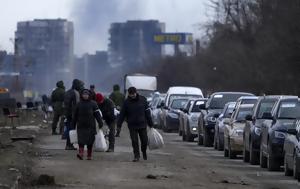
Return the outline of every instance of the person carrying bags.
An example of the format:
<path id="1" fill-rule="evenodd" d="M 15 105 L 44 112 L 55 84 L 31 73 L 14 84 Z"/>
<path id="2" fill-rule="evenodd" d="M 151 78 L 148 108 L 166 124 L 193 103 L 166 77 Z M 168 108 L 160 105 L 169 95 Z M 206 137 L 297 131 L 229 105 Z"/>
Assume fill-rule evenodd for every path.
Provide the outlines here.
<path id="1" fill-rule="evenodd" d="M 82 160 L 84 156 L 84 146 L 87 145 L 87 160 L 91 160 L 92 158 L 92 150 L 95 139 L 95 135 L 97 134 L 96 127 L 95 118 L 97 122 L 100 130 L 103 127 L 102 116 L 101 112 L 98 107 L 95 101 L 91 100 L 90 97 L 90 92 L 88 89 L 84 89 L 81 93 L 81 100 L 77 105 L 75 109 L 73 122 L 72 123 L 73 127 L 77 129 L 78 140 L 79 150 L 77 155 L 78 159 Z"/>

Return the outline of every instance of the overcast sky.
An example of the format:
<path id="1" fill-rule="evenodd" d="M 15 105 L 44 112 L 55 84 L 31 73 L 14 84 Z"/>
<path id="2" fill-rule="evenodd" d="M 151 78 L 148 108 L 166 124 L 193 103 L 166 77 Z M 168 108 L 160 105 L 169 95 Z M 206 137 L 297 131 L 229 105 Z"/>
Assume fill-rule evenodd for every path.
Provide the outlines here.
<path id="1" fill-rule="evenodd" d="M 166 23 L 166 28 L 167 32 L 191 32 L 199 36 L 199 24 L 204 24 L 209 18 L 210 12 L 207 5 L 208 0 L 1 0 L 0 23 L 1 23 L 0 38 L 0 50 L 7 50 L 12 53 L 13 45 L 9 39 L 14 37 L 14 33 L 18 21 L 23 21 L 32 20 L 36 18 L 65 18 L 74 22 L 75 30 L 75 53 L 79 55 L 87 52 L 92 53 L 97 50 L 107 50 L 108 38 L 108 30 L 111 22 L 123 22 L 127 20 L 140 19 L 156 19 Z"/>

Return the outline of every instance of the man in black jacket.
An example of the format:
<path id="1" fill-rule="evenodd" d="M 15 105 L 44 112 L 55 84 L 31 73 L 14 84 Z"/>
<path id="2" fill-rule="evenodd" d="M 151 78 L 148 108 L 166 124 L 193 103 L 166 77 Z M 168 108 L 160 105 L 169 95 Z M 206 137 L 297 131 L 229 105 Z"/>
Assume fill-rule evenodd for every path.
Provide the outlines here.
<path id="1" fill-rule="evenodd" d="M 113 102 L 109 99 L 104 97 L 101 93 L 97 93 L 95 96 L 95 100 L 96 100 L 98 106 L 102 113 L 102 116 L 106 123 L 109 128 L 109 136 L 108 134 L 109 140 L 109 150 L 108 148 L 107 152 L 114 152 L 115 136 L 115 127 L 116 121 L 115 123 L 116 117 L 114 113 L 115 106 Z"/>
<path id="2" fill-rule="evenodd" d="M 133 162 L 139 161 L 140 155 L 138 138 L 140 138 L 141 144 L 141 150 L 143 154 L 143 159 L 147 161 L 147 146 L 148 142 L 147 129 L 147 123 L 151 127 L 153 127 L 149 106 L 145 97 L 138 94 L 135 87 L 130 87 L 128 90 L 128 97 L 125 101 L 122 107 L 117 126 L 117 134 L 119 134 L 123 122 L 126 118 L 129 130 L 132 143 L 133 150 L 134 156 Z"/>

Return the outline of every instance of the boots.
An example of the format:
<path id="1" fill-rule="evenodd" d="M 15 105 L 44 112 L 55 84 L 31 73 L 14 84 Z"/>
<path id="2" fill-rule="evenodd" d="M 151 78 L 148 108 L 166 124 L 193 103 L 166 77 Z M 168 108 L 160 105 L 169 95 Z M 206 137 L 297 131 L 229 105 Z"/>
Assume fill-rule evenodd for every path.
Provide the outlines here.
<path id="1" fill-rule="evenodd" d="M 87 154 L 87 160 L 92 160 L 92 149 L 88 149 Z"/>
<path id="2" fill-rule="evenodd" d="M 83 160 L 84 152 L 84 148 L 80 147 L 79 149 L 79 153 L 77 154 L 77 158 L 81 160 Z"/>

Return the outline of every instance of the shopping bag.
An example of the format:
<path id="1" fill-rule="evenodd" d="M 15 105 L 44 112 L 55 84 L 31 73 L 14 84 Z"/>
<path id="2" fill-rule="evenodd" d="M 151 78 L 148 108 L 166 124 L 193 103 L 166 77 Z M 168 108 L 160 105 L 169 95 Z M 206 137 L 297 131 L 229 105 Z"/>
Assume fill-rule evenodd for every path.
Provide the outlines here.
<path id="1" fill-rule="evenodd" d="M 163 147 L 164 145 L 163 137 L 161 135 L 156 129 L 152 128 L 148 131 L 148 146 L 150 150 L 159 149 Z"/>
<path id="2" fill-rule="evenodd" d="M 107 141 L 106 140 L 102 129 L 99 129 L 98 133 L 95 136 L 95 151 L 99 152 L 103 152 L 107 151 L 108 147 Z"/>
<path id="3" fill-rule="evenodd" d="M 78 143 L 78 141 L 77 130 L 70 130 L 69 132 L 70 142 L 73 144 Z"/>

